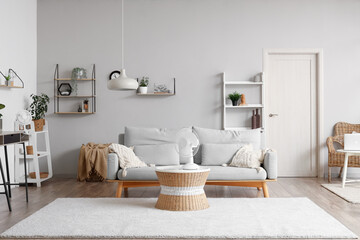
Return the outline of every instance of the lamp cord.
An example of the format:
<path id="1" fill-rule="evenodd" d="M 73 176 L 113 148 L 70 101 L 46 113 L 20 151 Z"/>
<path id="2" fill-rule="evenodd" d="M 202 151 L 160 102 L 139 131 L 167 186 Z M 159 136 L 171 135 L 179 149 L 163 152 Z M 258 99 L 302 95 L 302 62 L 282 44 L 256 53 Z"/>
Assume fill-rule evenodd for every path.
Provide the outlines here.
<path id="1" fill-rule="evenodd" d="M 121 42 L 122 46 L 122 69 L 124 69 L 124 0 L 122 0 L 122 16 L 121 14 L 122 18 L 122 29 L 121 27 L 122 31 L 121 31 L 122 33 L 122 44 Z"/>

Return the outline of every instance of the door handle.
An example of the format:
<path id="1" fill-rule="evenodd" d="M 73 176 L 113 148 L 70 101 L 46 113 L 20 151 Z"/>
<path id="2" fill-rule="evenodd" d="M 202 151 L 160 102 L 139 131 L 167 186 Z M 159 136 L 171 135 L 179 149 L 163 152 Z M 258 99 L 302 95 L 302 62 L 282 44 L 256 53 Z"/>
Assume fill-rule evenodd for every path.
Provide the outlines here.
<path id="1" fill-rule="evenodd" d="M 272 113 L 271 114 L 270 112 L 269 117 L 273 117 L 278 116 L 278 114 Z"/>

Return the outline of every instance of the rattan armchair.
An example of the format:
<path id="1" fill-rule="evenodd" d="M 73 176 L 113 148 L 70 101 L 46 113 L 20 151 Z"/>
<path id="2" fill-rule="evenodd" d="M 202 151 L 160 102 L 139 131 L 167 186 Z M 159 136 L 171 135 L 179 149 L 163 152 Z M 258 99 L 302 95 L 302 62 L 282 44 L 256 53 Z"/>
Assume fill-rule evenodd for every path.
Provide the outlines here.
<path id="1" fill-rule="evenodd" d="M 336 150 L 334 146 L 334 142 L 338 143 L 339 144 L 343 147 L 344 147 L 344 134 L 349 134 L 355 131 L 356 132 L 360 132 L 360 124 L 353 124 L 342 122 L 340 122 L 336 124 L 334 128 L 335 132 L 335 136 L 329 137 L 327 138 L 328 156 L 328 181 L 331 182 L 331 167 L 341 167 L 339 175 L 340 178 L 342 171 L 344 163 L 345 154 L 336 152 Z M 360 167 L 360 156 L 352 156 L 350 157 L 349 158 L 348 167 Z"/>

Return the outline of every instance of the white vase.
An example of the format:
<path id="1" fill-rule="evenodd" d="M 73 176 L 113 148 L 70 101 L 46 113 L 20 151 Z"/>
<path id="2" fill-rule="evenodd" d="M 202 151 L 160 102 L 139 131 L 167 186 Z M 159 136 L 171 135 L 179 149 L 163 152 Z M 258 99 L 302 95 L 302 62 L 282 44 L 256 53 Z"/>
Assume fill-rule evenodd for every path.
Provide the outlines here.
<path id="1" fill-rule="evenodd" d="M 139 93 L 142 94 L 146 94 L 147 92 L 148 87 L 139 87 Z"/>

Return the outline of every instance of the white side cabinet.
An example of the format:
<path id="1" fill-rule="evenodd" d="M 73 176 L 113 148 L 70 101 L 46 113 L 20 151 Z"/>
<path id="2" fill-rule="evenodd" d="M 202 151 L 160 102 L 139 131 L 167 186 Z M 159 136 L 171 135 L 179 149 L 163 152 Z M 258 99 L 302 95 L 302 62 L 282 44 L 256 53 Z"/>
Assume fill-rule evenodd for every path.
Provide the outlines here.
<path id="1" fill-rule="evenodd" d="M 29 132 L 29 141 L 26 146 L 33 146 L 33 155 L 26 154 L 26 160 L 29 165 L 27 169 L 30 171 L 23 176 L 23 167 L 19 166 L 23 163 L 23 149 L 19 146 L 15 146 L 15 181 L 20 183 L 25 181 L 24 178 L 27 177 L 28 183 L 36 183 L 37 187 L 41 187 L 41 182 L 45 181 L 52 178 L 53 174 L 51 158 L 50 145 L 48 127 L 48 123 L 45 119 L 45 123 L 43 131 L 36 132 L 33 124 L 35 123 L 31 122 Z M 45 178 L 40 178 L 40 161 L 46 161 L 48 176 Z M 40 151 L 38 147 L 38 142 L 41 137 L 44 144 L 45 150 Z M 34 171 L 36 178 L 30 178 L 29 173 Z M 15 122 L 15 129 L 19 129 L 20 125 L 18 122 Z"/>

